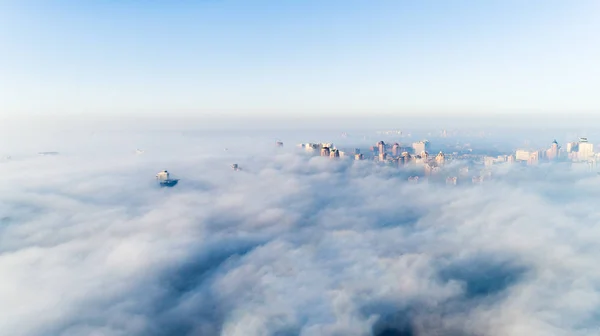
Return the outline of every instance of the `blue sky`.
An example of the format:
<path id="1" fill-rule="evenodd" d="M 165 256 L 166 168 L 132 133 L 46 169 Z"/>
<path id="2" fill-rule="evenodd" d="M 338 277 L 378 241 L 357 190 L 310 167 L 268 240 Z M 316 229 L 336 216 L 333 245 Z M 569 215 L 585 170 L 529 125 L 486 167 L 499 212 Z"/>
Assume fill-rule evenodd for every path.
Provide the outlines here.
<path id="1" fill-rule="evenodd" d="M 600 109 L 600 97 L 596 92 L 600 84 L 600 22 L 600 2 L 592 0 L 474 1 L 465 0 L 431 1 L 364 1 L 342 0 L 270 1 L 237 0 L 175 1 L 15 1 L 0 2 L 0 115 L 74 114 L 91 115 L 111 113 L 134 114 L 195 114 L 296 115 L 300 113 L 336 115 L 381 111 L 400 114 L 419 112 L 541 112 L 592 111 Z"/>

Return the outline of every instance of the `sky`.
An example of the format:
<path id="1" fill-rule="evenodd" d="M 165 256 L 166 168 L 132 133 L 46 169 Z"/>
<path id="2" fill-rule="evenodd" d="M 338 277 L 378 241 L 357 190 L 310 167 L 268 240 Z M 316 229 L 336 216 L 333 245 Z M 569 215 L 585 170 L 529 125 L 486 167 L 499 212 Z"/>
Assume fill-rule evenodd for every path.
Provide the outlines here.
<path id="1" fill-rule="evenodd" d="M 406 178 L 419 169 L 380 166 L 368 161 L 336 160 L 308 155 L 285 136 L 283 148 L 275 147 L 273 139 L 265 135 L 240 134 L 224 138 L 205 134 L 126 132 L 77 136 L 64 134 L 47 139 L 37 150 L 60 151 L 57 156 L 38 156 L 32 139 L 13 145 L 12 158 L 0 158 L 0 300 L 0 329 L 4 335 L 202 336 L 317 335 L 381 336 L 478 335 L 585 336 L 598 334 L 600 270 L 596 267 L 600 246 L 599 212 L 600 178 L 585 165 L 491 166 L 492 178 L 474 186 L 467 175 L 454 188 L 444 185 L 444 176 L 458 173 L 458 165 L 448 165 L 438 177 L 412 185 Z M 159 188 L 152 177 L 164 168 L 181 180 L 175 188 Z M 353 138 L 320 138 L 333 140 L 341 148 L 350 144 Z M 242 171 L 232 171 L 230 163 L 238 163 Z M 481 174 L 478 167 L 471 167 L 469 175 Z M 135 155 L 135 146 L 146 151 Z"/>
<path id="2" fill-rule="evenodd" d="M 155 116 L 174 115 L 200 117 L 231 116 L 291 118 L 360 115 L 383 112 L 394 115 L 467 113 L 472 115 L 532 113 L 593 113 L 600 108 L 600 100 L 594 89 L 600 86 L 600 38 L 599 3 L 593 0 L 567 1 L 550 0 L 434 1 L 367 1 L 345 0 L 267 1 L 215 0 L 193 1 L 7 1 L 0 2 L 0 118 L 75 116 L 85 118 L 104 115 L 127 116 Z"/>

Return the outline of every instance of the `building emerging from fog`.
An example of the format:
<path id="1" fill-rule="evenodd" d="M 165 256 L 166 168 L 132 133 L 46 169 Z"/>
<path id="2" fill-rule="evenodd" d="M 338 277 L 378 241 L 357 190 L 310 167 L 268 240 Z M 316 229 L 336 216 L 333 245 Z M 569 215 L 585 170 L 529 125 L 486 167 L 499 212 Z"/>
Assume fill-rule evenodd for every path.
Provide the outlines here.
<path id="1" fill-rule="evenodd" d="M 588 142 L 587 138 L 580 138 L 580 140 L 578 144 L 578 152 L 577 157 L 579 161 L 586 161 L 594 156 L 593 144 Z"/>
<path id="2" fill-rule="evenodd" d="M 384 153 L 385 153 L 385 146 L 386 146 L 384 142 L 383 141 L 379 141 L 377 144 L 377 149 L 378 147 L 379 154 Z"/>
<path id="3" fill-rule="evenodd" d="M 397 157 L 398 157 L 402 154 L 401 152 L 401 148 L 399 144 L 398 143 L 394 143 L 392 147 L 392 156 Z"/>
<path id="4" fill-rule="evenodd" d="M 329 147 L 322 147 L 320 152 L 320 156 L 325 157 L 329 157 L 330 155 L 330 151 Z"/>
<path id="5" fill-rule="evenodd" d="M 413 143 L 412 146 L 413 149 L 415 154 L 419 154 L 423 152 L 427 152 L 429 149 L 429 141 L 425 140 L 423 141 L 421 141 Z"/>
<path id="6" fill-rule="evenodd" d="M 559 157 L 559 151 L 560 147 L 557 142 L 558 141 L 554 140 L 551 145 L 551 146 L 546 152 L 546 156 L 548 160 L 553 161 L 558 159 Z"/>
<path id="7" fill-rule="evenodd" d="M 158 180 L 160 186 L 163 187 L 171 187 L 175 186 L 178 182 L 178 179 L 171 179 L 170 176 L 169 172 L 167 170 L 163 170 L 156 175 L 156 179 Z"/>
<path id="8" fill-rule="evenodd" d="M 444 165 L 445 161 L 445 156 L 443 152 L 441 150 L 437 155 L 435 159 L 436 162 L 439 166 Z"/>

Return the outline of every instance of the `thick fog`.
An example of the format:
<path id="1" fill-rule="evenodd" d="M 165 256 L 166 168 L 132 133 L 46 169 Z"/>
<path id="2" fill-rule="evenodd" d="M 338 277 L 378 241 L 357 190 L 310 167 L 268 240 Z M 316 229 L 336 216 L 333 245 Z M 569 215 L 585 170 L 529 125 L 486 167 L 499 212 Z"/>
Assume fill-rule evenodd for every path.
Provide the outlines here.
<path id="1" fill-rule="evenodd" d="M 63 132 L 2 138 L 0 166 L 0 335 L 230 335 L 491 335 L 597 335 L 600 327 L 600 269 L 596 267 L 600 249 L 599 176 L 578 165 L 542 165 L 538 167 L 494 166 L 492 179 L 478 186 L 466 182 L 453 187 L 437 182 L 409 184 L 404 171 L 364 162 L 313 157 L 295 147 L 297 142 L 346 141 L 348 145 L 372 143 L 376 135 L 321 138 L 324 134 L 237 134 L 180 132 L 129 133 Z M 153 176 L 165 168 L 181 181 L 175 188 L 158 188 Z M 54 156 L 37 156 L 44 151 L 60 152 Z M 284 141 L 284 148 L 275 148 L 276 139 Z M 243 170 L 233 171 L 230 164 L 238 163 Z"/>

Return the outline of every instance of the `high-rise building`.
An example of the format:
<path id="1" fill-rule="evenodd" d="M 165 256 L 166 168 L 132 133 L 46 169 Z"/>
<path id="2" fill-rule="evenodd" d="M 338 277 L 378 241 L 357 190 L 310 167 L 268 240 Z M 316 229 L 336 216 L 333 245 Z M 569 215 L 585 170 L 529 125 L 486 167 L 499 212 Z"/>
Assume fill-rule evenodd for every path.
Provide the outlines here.
<path id="1" fill-rule="evenodd" d="M 445 162 L 445 156 L 443 152 L 441 150 L 436 157 L 435 160 L 438 165 L 443 165 Z"/>
<path id="2" fill-rule="evenodd" d="M 407 164 L 411 162 L 412 160 L 412 159 L 411 155 L 407 152 L 403 152 L 402 155 L 404 164 Z"/>
<path id="3" fill-rule="evenodd" d="M 429 156 L 428 152 L 424 151 L 420 153 L 420 154 L 422 161 L 423 162 L 425 163 L 429 161 Z"/>
<path id="4" fill-rule="evenodd" d="M 363 160 L 363 154 L 357 153 L 354 155 L 354 159 L 357 160 Z"/>
<path id="5" fill-rule="evenodd" d="M 339 158 L 340 156 L 339 151 L 336 149 L 332 149 L 330 152 L 330 157 L 333 158 Z"/>
<path id="6" fill-rule="evenodd" d="M 359 148 L 355 148 L 354 151 L 355 156 L 356 154 L 360 154 L 360 149 Z"/>
<path id="7" fill-rule="evenodd" d="M 320 156 L 327 157 L 331 156 L 330 155 L 330 151 L 329 147 L 322 147 L 321 149 Z"/>
<path id="8" fill-rule="evenodd" d="M 560 148 L 556 140 L 555 139 L 552 143 L 550 148 L 546 151 L 546 155 L 547 159 L 552 161 L 558 159 L 559 153 L 559 148 Z"/>
<path id="9" fill-rule="evenodd" d="M 380 152 L 378 158 L 379 156 L 379 161 L 381 162 L 385 162 L 385 161 L 387 158 L 387 154 L 384 152 Z"/>
<path id="10" fill-rule="evenodd" d="M 508 155 L 506 161 L 507 163 L 512 164 L 515 162 L 515 156 L 513 155 Z"/>
<path id="11" fill-rule="evenodd" d="M 398 143 L 394 143 L 392 147 L 392 156 L 397 157 L 401 155 L 401 149 L 399 144 Z"/>
<path id="12" fill-rule="evenodd" d="M 421 141 L 413 143 L 412 146 L 415 154 L 420 154 L 421 152 L 428 151 L 429 149 L 429 142 L 426 140 L 422 141 Z"/>
<path id="13" fill-rule="evenodd" d="M 578 147 L 579 143 L 577 142 L 568 142 L 567 145 L 566 149 L 567 153 L 577 152 L 578 151 Z"/>
<path id="14" fill-rule="evenodd" d="M 529 157 L 527 161 L 527 164 L 530 165 L 537 165 L 539 162 L 539 151 L 533 151 L 535 152 L 531 152 Z"/>
<path id="15" fill-rule="evenodd" d="M 488 156 L 484 157 L 484 165 L 487 166 L 491 166 L 496 162 L 497 158 Z"/>
<path id="16" fill-rule="evenodd" d="M 457 183 L 457 177 L 447 177 L 446 180 L 446 184 L 449 185 L 456 185 Z"/>
<path id="17" fill-rule="evenodd" d="M 580 142 L 578 145 L 578 151 L 577 158 L 581 161 L 585 161 L 587 160 L 594 155 L 593 144 L 588 142 L 587 143 L 587 139 L 586 142 Z"/>
<path id="18" fill-rule="evenodd" d="M 385 143 L 383 141 L 379 141 L 377 144 L 377 147 L 380 154 L 383 153 L 385 153 Z"/>
<path id="19" fill-rule="evenodd" d="M 515 159 L 518 161 L 527 161 L 529 160 L 531 156 L 531 152 L 530 151 L 522 150 L 517 150 L 515 153 Z"/>

